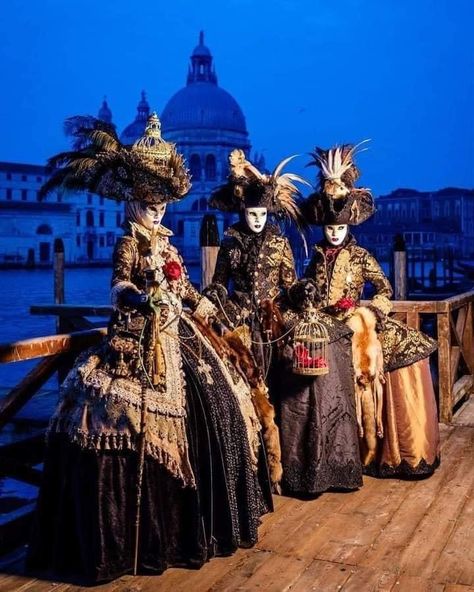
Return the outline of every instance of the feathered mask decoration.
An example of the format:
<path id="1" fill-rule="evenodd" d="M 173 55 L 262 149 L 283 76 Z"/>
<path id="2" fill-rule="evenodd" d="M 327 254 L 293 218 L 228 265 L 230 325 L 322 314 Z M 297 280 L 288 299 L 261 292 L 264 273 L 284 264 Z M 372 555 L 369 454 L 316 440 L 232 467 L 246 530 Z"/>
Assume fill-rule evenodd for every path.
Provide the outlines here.
<path id="1" fill-rule="evenodd" d="M 119 201 L 141 201 L 147 203 L 164 203 L 180 200 L 189 190 L 191 185 L 183 157 L 176 150 L 174 145 L 166 142 L 161 138 L 160 123 L 155 112 L 148 119 L 144 135 L 132 146 L 124 146 L 119 140 L 114 126 L 89 116 L 78 116 L 70 118 L 65 122 L 65 133 L 74 138 L 73 150 L 56 155 L 49 159 L 48 166 L 53 174 L 40 190 L 40 197 L 43 198 L 53 190 L 60 189 L 67 191 L 86 191 Z"/>
<path id="2" fill-rule="evenodd" d="M 320 190 L 330 197 L 337 199 L 346 197 L 353 187 L 355 182 L 360 175 L 359 171 L 354 162 L 354 157 L 356 153 L 366 150 L 366 148 L 360 149 L 358 148 L 370 140 L 365 140 L 356 145 L 346 144 L 326 150 L 316 147 L 315 152 L 310 155 L 314 158 L 307 166 L 317 166 L 320 170 L 319 176 Z"/>
<path id="3" fill-rule="evenodd" d="M 296 222 L 302 222 L 301 214 L 295 198 L 300 193 L 295 182 L 310 186 L 308 182 L 301 176 L 291 173 L 282 173 L 283 168 L 296 156 L 290 156 L 279 163 L 271 174 L 262 173 L 251 163 L 247 159 L 243 150 L 235 148 L 229 156 L 230 173 L 228 183 L 217 189 L 210 198 L 210 206 L 228 212 L 239 212 L 248 207 L 266 207 L 268 212 L 287 217 Z"/>

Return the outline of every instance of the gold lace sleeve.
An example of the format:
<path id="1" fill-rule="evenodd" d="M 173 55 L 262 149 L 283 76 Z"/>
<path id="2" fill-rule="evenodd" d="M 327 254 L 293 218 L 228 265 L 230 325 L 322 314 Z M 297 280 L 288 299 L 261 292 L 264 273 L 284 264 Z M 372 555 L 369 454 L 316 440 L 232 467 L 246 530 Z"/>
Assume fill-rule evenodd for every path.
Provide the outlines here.
<path id="1" fill-rule="evenodd" d="M 392 309 L 392 304 L 390 298 L 392 297 L 393 291 L 389 281 L 379 264 L 373 256 L 367 253 L 364 263 L 364 279 L 374 285 L 376 292 L 375 296 L 372 299 L 371 304 L 383 313 L 384 315 L 388 315 Z"/>
<path id="2" fill-rule="evenodd" d="M 136 255 L 136 248 L 132 237 L 124 236 L 118 240 L 115 246 L 113 257 L 112 287 L 121 282 L 130 282 L 132 275 L 132 270 L 135 263 Z"/>
<path id="3" fill-rule="evenodd" d="M 288 289 L 296 282 L 297 278 L 296 274 L 294 258 L 290 244 L 287 238 L 285 238 L 284 243 L 281 266 L 280 267 L 280 288 Z"/>

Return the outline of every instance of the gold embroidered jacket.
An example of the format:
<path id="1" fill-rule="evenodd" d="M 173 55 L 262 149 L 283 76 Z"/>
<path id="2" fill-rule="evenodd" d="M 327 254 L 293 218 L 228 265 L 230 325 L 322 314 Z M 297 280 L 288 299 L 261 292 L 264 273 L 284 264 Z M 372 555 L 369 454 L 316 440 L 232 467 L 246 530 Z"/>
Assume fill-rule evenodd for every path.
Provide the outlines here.
<path id="1" fill-rule="evenodd" d="M 437 347 L 436 341 L 418 330 L 410 328 L 405 324 L 388 316 L 392 309 L 391 297 L 392 289 L 389 281 L 375 258 L 365 249 L 359 246 L 352 236 L 346 246 L 341 249 L 337 255 L 331 271 L 327 261 L 325 251 L 321 244 L 315 245 L 313 255 L 304 275 L 314 281 L 318 287 L 321 308 L 332 307 L 342 298 L 348 297 L 359 303 L 365 284 L 370 283 L 375 287 L 375 293 L 371 300 L 371 304 L 384 318 L 384 328 L 379 334 L 384 356 L 385 369 L 389 371 L 409 365 L 430 355 Z M 338 316 L 343 317 L 344 312 Z"/>
<path id="2" fill-rule="evenodd" d="M 229 298 L 237 307 L 234 312 L 238 311 L 239 318 L 231 320 L 239 324 L 240 317 L 244 317 L 251 311 L 255 311 L 264 300 L 269 299 L 273 300 L 297 281 L 293 255 L 288 239 L 282 235 L 280 230 L 276 225 L 267 224 L 261 236 L 246 232 L 240 222 L 229 228 L 226 232 L 219 251 L 213 278 L 213 284 L 220 284 L 229 290 Z"/>

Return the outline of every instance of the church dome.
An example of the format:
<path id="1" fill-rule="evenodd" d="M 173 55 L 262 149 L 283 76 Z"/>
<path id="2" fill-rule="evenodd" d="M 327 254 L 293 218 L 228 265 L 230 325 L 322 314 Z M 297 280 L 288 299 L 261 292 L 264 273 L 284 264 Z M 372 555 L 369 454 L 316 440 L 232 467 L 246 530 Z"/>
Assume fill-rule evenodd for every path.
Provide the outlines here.
<path id="1" fill-rule="evenodd" d="M 134 143 L 139 137 L 143 136 L 148 118 L 150 114 L 150 108 L 146 98 L 146 94 L 143 90 L 141 94 L 141 99 L 137 107 L 137 114 L 135 120 L 123 130 L 120 139 L 123 144 L 129 145 Z"/>
<path id="2" fill-rule="evenodd" d="M 169 100 L 162 113 L 161 118 L 163 133 L 199 129 L 216 129 L 235 132 L 247 135 L 245 118 L 240 107 L 234 98 L 226 91 L 218 86 L 216 73 L 213 64 L 213 58 L 209 50 L 204 44 L 204 36 L 201 31 L 199 43 L 192 53 L 190 66 L 186 86 L 180 90 Z"/>

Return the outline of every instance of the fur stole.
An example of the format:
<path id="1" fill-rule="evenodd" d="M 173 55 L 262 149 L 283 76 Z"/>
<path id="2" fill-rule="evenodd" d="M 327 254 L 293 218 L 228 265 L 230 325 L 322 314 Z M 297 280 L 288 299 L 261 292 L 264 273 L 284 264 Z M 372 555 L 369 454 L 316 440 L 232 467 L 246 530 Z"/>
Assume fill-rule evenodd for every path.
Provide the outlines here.
<path id="1" fill-rule="evenodd" d="M 377 318 L 373 311 L 365 307 L 358 307 L 346 322 L 353 332 L 352 341 L 352 349 L 355 377 L 356 410 L 360 436 L 370 440 L 383 437 L 382 415 L 383 399 L 383 385 L 385 381 L 383 371 L 383 359 L 382 348 L 376 332 Z"/>

